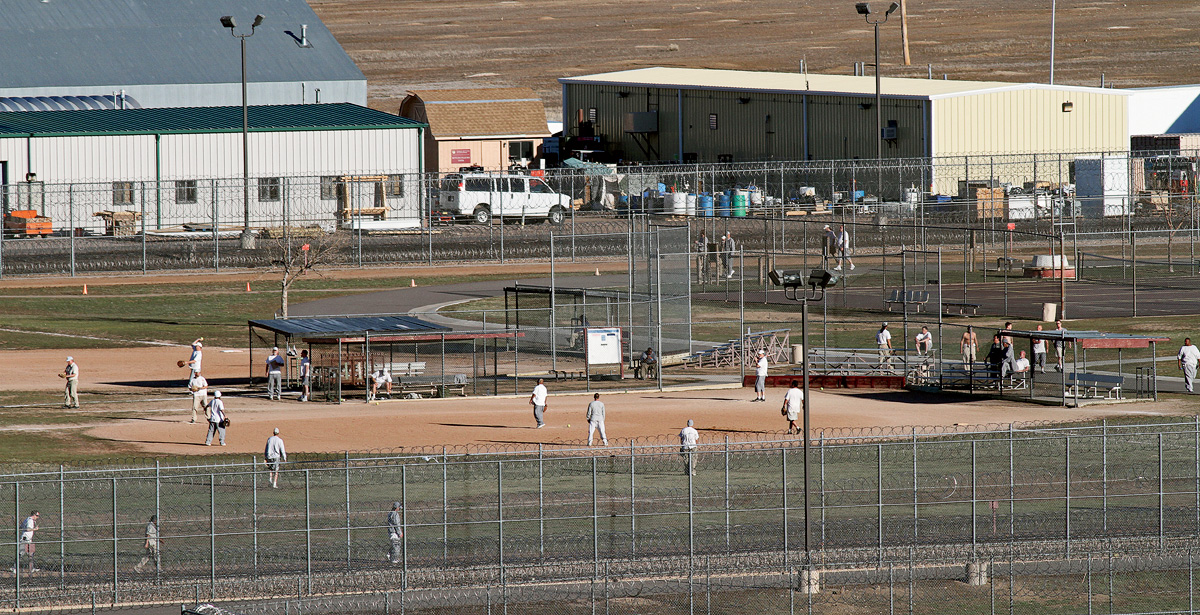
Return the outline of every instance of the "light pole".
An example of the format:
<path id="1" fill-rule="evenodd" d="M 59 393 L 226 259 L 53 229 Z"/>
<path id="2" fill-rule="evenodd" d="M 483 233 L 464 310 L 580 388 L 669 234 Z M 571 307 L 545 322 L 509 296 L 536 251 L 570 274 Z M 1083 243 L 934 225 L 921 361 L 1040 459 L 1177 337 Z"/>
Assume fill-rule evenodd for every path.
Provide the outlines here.
<path id="1" fill-rule="evenodd" d="M 254 249 L 256 245 L 255 238 L 250 227 L 250 195 L 248 149 L 248 119 L 247 84 L 246 38 L 253 36 L 256 28 L 265 20 L 263 15 L 257 14 L 252 23 L 250 33 L 238 35 L 235 30 L 236 22 L 232 16 L 224 16 L 220 18 L 222 26 L 228 28 L 234 37 L 240 39 L 241 62 L 242 126 L 243 172 L 244 216 L 244 228 L 240 237 L 242 249 Z M 214 220 L 214 227 L 218 222 Z"/>
<path id="2" fill-rule="evenodd" d="M 865 21 L 874 26 L 874 60 L 875 82 L 876 137 L 877 145 L 877 185 L 876 190 L 882 193 L 882 159 L 883 143 L 881 97 L 880 60 L 880 41 L 879 26 L 887 21 L 889 16 L 901 6 L 898 2 L 892 2 L 881 18 L 876 17 L 873 21 L 872 16 L 879 13 L 873 13 L 870 4 L 866 2 L 861 2 L 856 4 L 857 13 L 864 16 Z"/>
<path id="3" fill-rule="evenodd" d="M 802 403 L 803 417 L 802 440 L 804 490 L 803 494 L 804 516 L 804 567 L 810 566 L 812 562 L 810 543 L 811 530 L 809 467 L 810 416 L 810 402 L 808 328 L 808 317 L 807 306 L 809 301 L 822 302 L 827 288 L 838 283 L 838 276 L 832 272 L 824 269 L 812 269 L 806 282 L 802 282 L 801 274 L 794 271 L 784 271 L 776 269 L 769 272 L 769 278 L 773 284 L 784 287 L 784 295 L 786 299 L 799 300 L 802 304 L 802 354 L 801 358 L 803 399 Z M 799 288 L 804 285 L 809 288 L 806 292 Z M 788 297 L 788 289 L 792 289 L 793 295 Z"/>

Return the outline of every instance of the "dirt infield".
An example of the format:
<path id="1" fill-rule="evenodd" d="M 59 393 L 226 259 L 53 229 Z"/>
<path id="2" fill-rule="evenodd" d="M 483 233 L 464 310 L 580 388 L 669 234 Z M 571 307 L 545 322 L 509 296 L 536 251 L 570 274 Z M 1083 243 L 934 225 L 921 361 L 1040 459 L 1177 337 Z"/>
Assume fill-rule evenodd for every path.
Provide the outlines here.
<path id="1" fill-rule="evenodd" d="M 374 404 L 351 402 L 339 405 L 266 400 L 258 396 L 226 398 L 231 425 L 226 448 L 204 448 L 205 425 L 189 425 L 188 399 L 180 392 L 177 400 L 139 403 L 142 416 L 92 427 L 87 435 L 129 445 L 141 452 L 153 454 L 258 453 L 274 427 L 280 427 L 290 450 L 297 452 L 321 452 L 447 445 L 534 447 L 540 443 L 583 443 L 587 438 L 584 414 L 590 393 L 555 394 L 553 386 L 545 429 L 535 429 L 527 397 L 382 401 Z M 1073 410 L 1007 402 L 933 397 L 895 391 L 838 392 L 813 391 L 812 428 L 864 428 L 904 425 L 967 425 L 1055 420 L 1075 420 L 1140 412 L 1152 414 L 1179 413 L 1174 402 L 1126 404 Z M 721 389 L 603 394 L 608 411 L 607 427 L 612 444 L 635 438 L 674 435 L 691 417 L 707 441 L 722 440 L 726 434 L 742 440 L 787 429 L 779 411 L 783 390 L 771 390 L 768 403 L 751 403 L 752 393 L 742 388 Z M 156 357 L 151 363 L 165 363 L 161 349 L 121 351 L 121 360 L 90 367 L 90 374 L 110 382 L 102 386 L 119 387 L 121 369 L 143 364 L 138 357 Z M 222 358 L 212 364 L 217 377 L 243 375 L 245 367 Z M 151 375 L 179 375 L 173 366 L 151 370 Z M 85 371 L 89 356 L 80 352 Z"/>

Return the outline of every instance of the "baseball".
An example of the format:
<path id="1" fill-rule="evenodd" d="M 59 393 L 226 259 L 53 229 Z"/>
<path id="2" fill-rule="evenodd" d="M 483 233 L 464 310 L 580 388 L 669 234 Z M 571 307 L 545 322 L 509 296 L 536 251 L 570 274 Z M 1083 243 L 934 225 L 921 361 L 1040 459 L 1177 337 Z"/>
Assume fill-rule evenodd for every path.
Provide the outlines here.
<path id="1" fill-rule="evenodd" d="M 567 427 L 570 428 L 571 426 L 571 424 L 567 424 Z"/>

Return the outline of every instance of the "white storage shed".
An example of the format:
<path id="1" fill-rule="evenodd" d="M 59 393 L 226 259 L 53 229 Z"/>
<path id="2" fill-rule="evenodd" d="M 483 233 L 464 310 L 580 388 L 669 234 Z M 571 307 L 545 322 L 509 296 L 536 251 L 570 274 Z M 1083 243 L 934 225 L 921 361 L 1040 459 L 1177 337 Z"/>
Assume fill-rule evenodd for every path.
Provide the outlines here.
<path id="1" fill-rule="evenodd" d="M 242 226 L 244 210 L 242 108 L 225 107 L 26 112 L 0 114 L 0 183 L 5 211 L 31 208 L 52 219 L 56 230 L 67 228 L 102 231 L 103 221 L 94 217 L 97 211 L 135 212 L 145 220 L 148 231 L 216 220 L 221 229 Z M 392 228 L 419 226 L 423 209 L 419 174 L 423 165 L 421 144 L 426 124 L 349 103 L 249 107 L 248 145 L 251 225 L 255 227 L 308 224 L 355 226 L 361 218 L 387 222 Z"/>

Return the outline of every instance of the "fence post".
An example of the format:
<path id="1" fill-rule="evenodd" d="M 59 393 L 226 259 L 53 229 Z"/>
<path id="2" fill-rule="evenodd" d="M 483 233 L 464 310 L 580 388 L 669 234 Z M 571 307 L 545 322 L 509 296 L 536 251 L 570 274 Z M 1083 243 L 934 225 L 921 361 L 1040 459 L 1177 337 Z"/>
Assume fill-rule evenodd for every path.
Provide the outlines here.
<path id="1" fill-rule="evenodd" d="M 15 526 L 14 544 L 15 554 L 15 563 L 16 573 L 13 575 L 15 587 L 15 608 L 20 609 L 21 587 L 20 581 L 21 549 L 20 541 L 21 529 L 21 524 L 18 522 Z M 14 491 L 14 519 L 19 521 L 21 518 L 19 513 L 20 491 L 20 484 L 18 480 L 13 483 Z"/>
<path id="2" fill-rule="evenodd" d="M 65 589 L 65 517 L 64 466 L 60 463 L 59 476 L 59 536 L 60 558 L 60 570 L 59 589 Z M 157 507 L 157 494 L 156 496 L 156 509 Z"/>
<path id="3" fill-rule="evenodd" d="M 347 570 L 350 570 L 351 550 L 351 519 L 350 484 L 349 452 L 348 450 L 344 452 L 345 482 L 346 538 L 346 562 Z"/>
<path id="4" fill-rule="evenodd" d="M 253 563 L 252 578 L 257 580 L 258 566 L 258 526 L 257 503 L 258 496 L 257 489 L 257 479 L 258 475 L 257 466 L 257 459 L 255 454 L 252 458 L 251 478 L 252 476 L 252 527 L 253 549 Z"/>
<path id="5" fill-rule="evenodd" d="M 502 461 L 497 461 L 497 512 L 498 534 L 498 557 L 501 579 L 503 580 L 505 575 L 504 564 L 504 547 L 503 524 L 503 501 L 502 488 L 503 484 L 502 473 Z"/>
<path id="6" fill-rule="evenodd" d="M 1158 451 L 1157 452 L 1158 476 L 1158 514 L 1159 548 L 1164 548 L 1165 538 L 1165 487 L 1163 474 L 1164 470 L 1163 456 L 1164 452 L 1163 441 L 1163 435 L 1160 431 L 1157 438 Z"/>
<path id="7" fill-rule="evenodd" d="M 787 465 L 786 446 L 782 446 L 780 450 L 781 454 L 781 477 L 782 533 L 784 570 L 789 569 L 789 531 L 787 475 Z M 805 528 L 810 527 L 807 517 L 805 521 Z M 806 529 L 805 539 L 806 545 L 809 538 Z M 807 566 L 812 563 L 805 561 L 803 565 Z"/>
<path id="8" fill-rule="evenodd" d="M 216 575 L 215 568 L 215 475 L 210 473 L 209 477 L 210 481 L 210 520 L 209 530 L 210 564 L 210 598 L 215 600 L 215 579 Z"/>
<path id="9" fill-rule="evenodd" d="M 631 556 L 635 558 L 637 554 L 636 547 L 636 484 L 635 477 L 636 473 L 635 468 L 635 444 L 631 438 L 630 445 L 630 504 Z M 1200 473 L 1198 473 L 1198 480 L 1200 480 Z M 1200 494 L 1200 489 L 1197 493 Z"/>
<path id="10" fill-rule="evenodd" d="M 401 500 L 402 526 L 407 530 L 407 513 L 408 509 L 407 502 L 407 464 L 401 466 Z M 408 538 L 408 532 L 404 532 L 402 539 L 402 589 L 407 589 L 408 556 L 407 542 Z M 445 460 L 444 452 L 443 454 L 443 460 Z M 403 599 L 402 601 L 402 610 L 403 608 Z"/>
<path id="11" fill-rule="evenodd" d="M 972 521 L 971 536 L 971 561 L 975 562 L 978 541 L 977 536 L 977 503 L 978 499 L 977 495 L 977 441 L 972 438 L 971 445 L 971 517 Z"/>
<path id="12" fill-rule="evenodd" d="M 68 198 L 69 220 L 68 230 L 70 239 L 70 277 L 76 276 L 76 268 L 75 223 L 74 183 L 68 185 Z"/>
<path id="13" fill-rule="evenodd" d="M 884 506 L 882 485 L 883 481 L 883 444 L 877 444 L 877 533 L 877 549 L 879 566 L 883 563 L 883 536 L 884 532 L 883 517 Z"/>
<path id="14" fill-rule="evenodd" d="M 444 444 L 442 447 L 442 492 L 443 532 L 443 560 L 445 565 L 448 559 L 448 474 L 446 448 Z M 539 512 L 541 499 L 540 478 L 539 480 Z M 539 450 L 541 446 L 539 443 Z"/>
<path id="15" fill-rule="evenodd" d="M 115 605 L 119 599 L 118 555 L 117 493 L 117 479 L 112 477 L 111 482 L 112 508 L 112 554 L 113 558 L 112 567 L 113 605 Z"/>
<path id="16" fill-rule="evenodd" d="M 696 452 L 687 451 L 687 463 L 685 467 L 688 469 L 688 533 L 689 555 L 689 568 L 691 560 L 694 556 L 694 483 L 695 469 L 697 458 Z"/>
<path id="17" fill-rule="evenodd" d="M 1070 520 L 1070 483 L 1071 479 L 1070 452 L 1070 444 L 1071 440 L 1070 436 L 1066 436 L 1064 443 L 1065 444 L 1064 457 L 1064 534 L 1066 549 L 1066 557 L 1070 558 L 1071 541 Z"/>
<path id="18" fill-rule="evenodd" d="M 311 597 L 312 591 L 312 554 L 311 531 L 311 500 L 310 477 L 310 470 L 305 468 L 305 517 L 306 567 L 306 576 L 308 584 L 308 592 Z"/>
<path id="19" fill-rule="evenodd" d="M 592 518 L 594 575 L 598 575 L 599 571 L 599 533 L 598 522 L 599 514 L 598 509 L 597 462 L 595 456 L 591 456 L 592 492 Z"/>
<path id="20" fill-rule="evenodd" d="M 731 547 L 731 522 L 730 499 L 730 478 L 729 455 L 729 437 L 727 433 L 724 438 L 724 499 L 725 521 L 725 539 L 726 553 L 729 554 Z"/>

